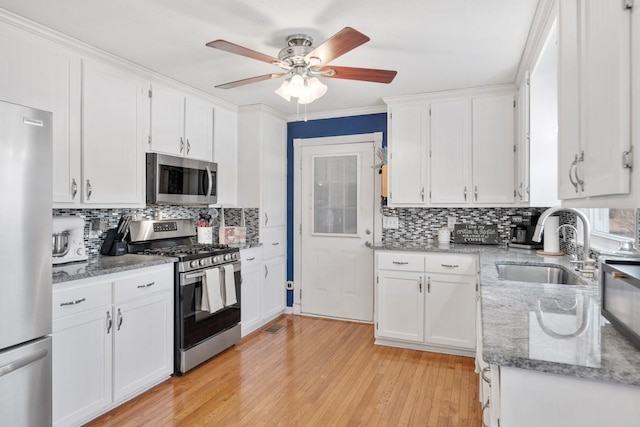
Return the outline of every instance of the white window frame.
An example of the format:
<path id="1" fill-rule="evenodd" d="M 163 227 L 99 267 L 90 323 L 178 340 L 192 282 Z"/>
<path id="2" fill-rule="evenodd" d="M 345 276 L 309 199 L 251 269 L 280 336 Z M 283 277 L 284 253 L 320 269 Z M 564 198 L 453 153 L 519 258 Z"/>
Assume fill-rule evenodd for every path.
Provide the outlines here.
<path id="1" fill-rule="evenodd" d="M 580 209 L 587 217 L 592 227 L 590 235 L 591 240 L 590 245 L 592 249 L 598 252 L 610 252 L 618 250 L 621 243 L 630 241 L 635 243 L 637 239 L 638 230 L 636 225 L 635 238 L 624 237 L 604 232 L 594 230 L 594 226 L 597 221 L 601 221 L 601 218 L 597 218 L 596 208 L 588 209 Z M 577 238 L 577 243 L 583 245 L 583 229 L 582 222 L 578 219 L 577 224 L 578 233 Z"/>

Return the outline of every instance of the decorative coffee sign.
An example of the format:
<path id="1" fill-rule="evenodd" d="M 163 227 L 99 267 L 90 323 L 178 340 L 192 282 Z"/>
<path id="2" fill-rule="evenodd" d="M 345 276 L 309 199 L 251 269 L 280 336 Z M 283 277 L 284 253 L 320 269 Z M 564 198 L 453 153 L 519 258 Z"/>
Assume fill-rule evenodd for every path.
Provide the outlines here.
<path id="1" fill-rule="evenodd" d="M 500 237 L 498 231 L 498 226 L 494 224 L 455 224 L 453 234 L 453 243 L 472 244 L 477 244 L 496 245 L 500 244 Z"/>

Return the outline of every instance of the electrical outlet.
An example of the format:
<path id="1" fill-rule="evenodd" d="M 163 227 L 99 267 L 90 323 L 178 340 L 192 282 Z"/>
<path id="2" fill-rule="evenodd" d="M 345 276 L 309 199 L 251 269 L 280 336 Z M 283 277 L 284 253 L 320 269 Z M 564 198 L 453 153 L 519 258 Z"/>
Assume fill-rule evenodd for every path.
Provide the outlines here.
<path id="1" fill-rule="evenodd" d="M 455 224 L 456 224 L 456 217 L 454 216 L 448 216 L 447 220 L 447 224 L 448 228 L 453 229 Z"/>
<path id="2" fill-rule="evenodd" d="M 286 289 L 291 290 L 294 288 L 294 284 L 293 281 L 287 281 L 286 284 Z"/>
<path id="3" fill-rule="evenodd" d="M 399 227 L 399 221 L 398 217 L 395 217 L 383 216 L 383 229 L 398 229 Z"/>

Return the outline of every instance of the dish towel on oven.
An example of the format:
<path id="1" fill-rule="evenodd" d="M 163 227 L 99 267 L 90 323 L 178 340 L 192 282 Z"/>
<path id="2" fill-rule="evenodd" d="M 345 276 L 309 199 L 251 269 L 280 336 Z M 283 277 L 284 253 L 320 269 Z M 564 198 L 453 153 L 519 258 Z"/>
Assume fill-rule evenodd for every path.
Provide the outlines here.
<path id="1" fill-rule="evenodd" d="M 220 269 L 215 268 L 205 270 L 205 281 L 202 290 L 202 295 L 201 310 L 213 313 L 224 307 L 221 294 Z"/>
<path id="2" fill-rule="evenodd" d="M 225 305 L 227 306 L 235 304 L 237 301 L 235 285 L 234 267 L 233 264 L 228 264 L 223 267 L 224 271 L 225 281 L 225 290 L 226 298 Z"/>

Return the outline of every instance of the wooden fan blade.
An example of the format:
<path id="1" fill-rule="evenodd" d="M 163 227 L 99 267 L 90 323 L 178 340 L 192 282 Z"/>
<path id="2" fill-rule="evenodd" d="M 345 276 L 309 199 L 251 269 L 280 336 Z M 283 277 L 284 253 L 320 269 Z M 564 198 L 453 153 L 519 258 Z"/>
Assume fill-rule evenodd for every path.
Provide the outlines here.
<path id="1" fill-rule="evenodd" d="M 262 81 L 281 77 L 286 75 L 288 73 L 272 73 L 250 78 L 239 80 L 215 86 L 215 88 L 226 89 L 234 88 L 240 86 Z"/>
<path id="2" fill-rule="evenodd" d="M 398 71 L 364 68 L 346 67 L 334 66 L 328 66 L 320 69 L 321 74 L 323 77 L 332 78 L 367 81 L 382 83 L 390 83 L 395 77 Z"/>
<path id="3" fill-rule="evenodd" d="M 337 33 L 317 47 L 311 52 L 305 56 L 305 60 L 308 64 L 311 58 L 319 58 L 320 62 L 318 65 L 326 64 L 336 58 L 369 41 L 369 37 L 350 27 L 346 27 Z"/>
<path id="4" fill-rule="evenodd" d="M 277 58 L 252 50 L 224 40 L 216 40 L 206 44 L 206 46 L 214 48 L 235 54 L 244 56 L 253 59 L 273 64 L 276 64 L 280 62 Z"/>

